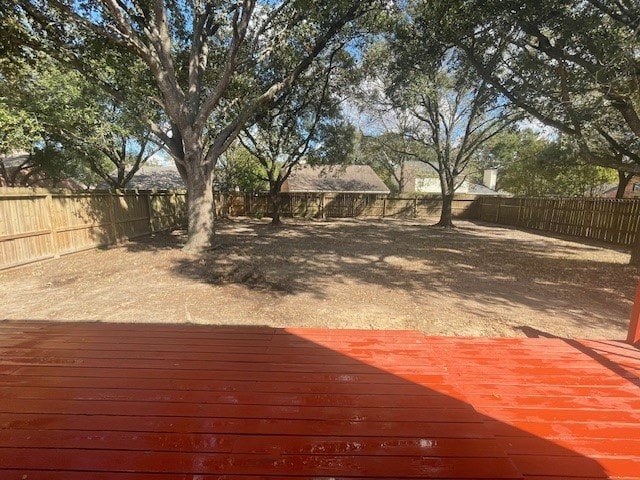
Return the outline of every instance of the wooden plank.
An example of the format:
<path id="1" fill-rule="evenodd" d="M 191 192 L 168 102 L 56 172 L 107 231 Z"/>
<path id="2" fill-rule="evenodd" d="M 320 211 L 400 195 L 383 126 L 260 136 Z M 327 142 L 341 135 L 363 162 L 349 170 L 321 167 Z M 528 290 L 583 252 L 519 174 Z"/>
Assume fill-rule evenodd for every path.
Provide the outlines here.
<path id="1" fill-rule="evenodd" d="M 75 450 L 75 456 L 65 455 L 65 450 L 55 449 L 23 449 L 1 448 L 0 453 L 0 464 L 8 468 L 18 468 L 26 462 L 34 469 L 51 469 L 52 464 L 57 466 L 52 470 L 61 469 L 88 471 L 126 471 L 158 473 L 227 474 L 259 474 L 267 470 L 272 475 L 288 475 L 291 471 L 300 475 L 321 476 L 330 476 L 336 473 L 355 472 L 361 475 L 388 478 L 394 475 L 445 479 L 468 478 L 520 478 L 519 474 L 508 460 L 499 458 L 456 458 L 454 462 L 432 457 L 411 457 L 373 456 L 367 457 L 323 455 L 297 455 L 275 456 L 236 454 L 231 455 L 219 454 L 168 452 L 152 452 L 146 455 L 140 455 L 136 452 L 99 450 Z"/>
<path id="2" fill-rule="evenodd" d="M 52 415 L 118 415 L 122 412 L 138 417 L 149 416 L 179 417 L 183 418 L 190 417 L 223 418 L 303 420 L 353 421 L 370 422 L 430 422 L 434 424 L 471 423 L 480 422 L 476 412 L 460 403 L 457 408 L 429 408 L 425 405 L 419 408 L 409 407 L 371 407 L 321 406 L 240 404 L 206 404 L 171 402 L 149 402 L 100 400 L 38 399 L 19 399 L 3 398 L 0 412 Z"/>
<path id="3" fill-rule="evenodd" d="M 343 436 L 367 437 L 432 438 L 477 439 L 489 439 L 494 438 L 483 422 L 465 423 L 441 423 L 406 421 L 382 422 L 319 419 L 312 421 L 306 419 L 264 418 L 259 421 L 252 418 L 170 417 L 113 415 L 52 414 L 34 413 L 7 413 L 2 415 L 3 423 L 9 430 L 73 430 L 93 432 L 111 431 L 126 432 L 180 432 L 185 433 L 255 435 Z"/>
<path id="4" fill-rule="evenodd" d="M 236 383 L 234 391 L 210 389 L 200 385 L 198 389 L 182 388 L 178 389 L 144 388 L 134 388 L 128 384 L 105 388 L 103 382 L 80 379 L 67 379 L 61 386 L 23 385 L 7 387 L 0 385 L 0 398 L 15 399 L 37 399 L 89 401 L 101 400 L 147 402 L 243 405 L 271 405 L 352 407 L 399 408 L 462 409 L 460 401 L 445 396 L 419 393 L 396 395 L 377 392 L 373 389 L 369 392 L 352 392 L 348 389 L 330 394 L 317 392 L 292 392 L 288 393 L 276 392 L 256 392 L 253 382 Z M 59 381 L 51 382 L 55 385 L 61 385 Z M 262 393 L 258 397 L 255 393 Z"/>
<path id="5" fill-rule="evenodd" d="M 557 339 L 499 339 L 427 338 L 413 332 L 219 329 L 203 327 L 87 324 L 73 325 L 1 323 L 0 372 L 0 464 L 4 472 L 37 475 L 60 472 L 83 474 L 96 479 L 101 475 L 138 474 L 166 480 L 176 475 L 264 478 L 325 476 L 332 478 L 521 478 L 584 478 L 629 477 L 638 466 L 636 451 L 640 441 L 640 396 L 633 372 L 640 367 L 640 351 L 620 342 L 567 342 Z"/>
<path id="6" fill-rule="evenodd" d="M 163 432 L 155 433 L 138 432 L 134 435 L 129 432 L 107 431 L 98 436 L 90 432 L 70 430 L 16 430 L 10 433 L 0 430 L 0 448 L 48 448 L 54 445 L 64 445 L 66 449 L 87 449 L 145 451 L 223 453 L 286 455 L 304 455 L 308 454 L 327 455 L 387 456 L 392 455 L 417 456 L 424 455 L 427 450 L 431 457 L 462 457 L 493 458 L 502 456 L 504 452 L 493 438 L 480 439 L 440 438 L 420 439 L 412 437 L 387 437 L 380 439 L 376 437 L 353 437 L 282 435 L 248 436 L 243 435 Z"/>

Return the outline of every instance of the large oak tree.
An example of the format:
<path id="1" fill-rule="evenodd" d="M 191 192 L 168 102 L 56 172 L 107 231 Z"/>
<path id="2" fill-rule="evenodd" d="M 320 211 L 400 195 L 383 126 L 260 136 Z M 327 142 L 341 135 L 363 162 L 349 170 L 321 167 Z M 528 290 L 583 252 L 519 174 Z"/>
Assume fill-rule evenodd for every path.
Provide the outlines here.
<path id="1" fill-rule="evenodd" d="M 12 2 L 12 10 L 19 21 L 19 39 L 30 48 L 45 50 L 51 55 L 72 66 L 116 97 L 124 92 L 112 86 L 94 65 L 106 55 L 113 59 L 112 67 L 117 68 L 119 58 L 133 57 L 143 64 L 156 90 L 152 98 L 165 115 L 162 121 L 148 120 L 148 125 L 172 155 L 189 191 L 188 217 L 189 233 L 185 249 L 197 251 L 212 247 L 214 227 L 213 202 L 213 177 L 216 161 L 257 113 L 267 107 L 304 76 L 316 58 L 324 54 L 334 42 L 344 43 L 353 32 L 355 20 L 376 9 L 376 1 L 282 0 L 278 1 L 234 0 L 205 1 L 151 0 L 76 2 L 57 0 Z"/>
<path id="2" fill-rule="evenodd" d="M 586 162 L 640 174 L 640 3 L 635 0 L 543 0 L 536 2 L 524 2 L 512 0 L 417 0 L 413 12 L 414 36 L 431 52 L 442 51 L 454 46 L 463 51 L 467 62 L 478 74 L 504 97 L 536 119 L 573 139 Z"/>

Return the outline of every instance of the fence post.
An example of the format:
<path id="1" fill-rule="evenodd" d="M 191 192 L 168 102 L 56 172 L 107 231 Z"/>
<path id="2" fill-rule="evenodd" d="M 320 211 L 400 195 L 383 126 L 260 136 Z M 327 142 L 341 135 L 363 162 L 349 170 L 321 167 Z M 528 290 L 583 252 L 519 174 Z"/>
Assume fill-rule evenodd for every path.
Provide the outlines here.
<path id="1" fill-rule="evenodd" d="M 145 193 L 147 197 L 147 201 L 146 203 L 148 211 L 150 233 L 154 233 L 153 215 L 152 202 L 152 193 L 153 192 L 149 191 Z"/>
<path id="2" fill-rule="evenodd" d="M 524 199 L 520 198 L 518 204 L 518 213 L 516 225 L 518 227 L 522 226 L 521 225 L 521 220 L 522 210 L 523 200 Z"/>
<path id="3" fill-rule="evenodd" d="M 387 196 L 383 197 L 383 205 L 382 214 L 382 218 L 385 218 L 386 212 L 386 202 Z"/>
<path id="4" fill-rule="evenodd" d="M 49 218 L 49 227 L 51 242 L 52 252 L 55 258 L 59 258 L 60 254 L 57 236 L 57 229 L 56 225 L 54 207 L 53 209 L 52 193 L 49 191 L 45 198 L 45 202 Z"/>
<path id="5" fill-rule="evenodd" d="M 118 242 L 118 236 L 116 220 L 115 213 L 115 203 L 116 199 L 119 194 L 119 190 L 115 190 L 112 194 L 110 191 L 107 195 L 109 206 L 110 226 L 113 233 L 113 242 L 114 244 Z"/>
<path id="6" fill-rule="evenodd" d="M 417 199 L 418 198 L 414 197 L 413 202 L 413 218 L 417 218 Z"/>
<path id="7" fill-rule="evenodd" d="M 499 214 L 500 210 L 501 200 L 499 197 L 495 197 L 497 201 L 496 206 L 496 212 L 495 223 L 499 223 Z"/>
<path id="8" fill-rule="evenodd" d="M 632 309 L 628 333 L 627 338 L 627 342 L 633 345 L 640 342 L 640 282 L 637 287 L 634 302 Z"/>

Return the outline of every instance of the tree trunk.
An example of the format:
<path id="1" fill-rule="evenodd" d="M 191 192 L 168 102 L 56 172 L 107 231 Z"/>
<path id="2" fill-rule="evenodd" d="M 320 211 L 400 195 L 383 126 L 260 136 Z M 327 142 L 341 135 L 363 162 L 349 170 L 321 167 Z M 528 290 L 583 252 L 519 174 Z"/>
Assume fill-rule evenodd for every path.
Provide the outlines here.
<path id="1" fill-rule="evenodd" d="M 440 219 L 436 226 L 447 228 L 453 228 L 454 226 L 452 220 L 452 213 L 453 193 L 447 193 L 442 195 L 442 206 Z"/>
<path id="2" fill-rule="evenodd" d="M 272 219 L 271 224 L 275 226 L 281 225 L 281 218 L 280 220 L 282 202 L 281 195 L 279 191 L 273 192 L 270 192 L 271 212 Z"/>
<path id="3" fill-rule="evenodd" d="M 213 183 L 213 173 L 212 169 L 201 166 L 199 161 L 191 163 L 185 162 L 187 166 L 188 210 L 188 238 L 183 250 L 190 252 L 201 252 L 212 248 L 214 240 L 214 206 Z"/>
<path id="4" fill-rule="evenodd" d="M 438 171 L 441 189 L 442 204 L 440 220 L 436 225 L 437 226 L 445 228 L 453 228 L 454 226 L 452 220 L 452 206 L 455 189 L 456 178 L 454 176 L 450 175 L 444 170 Z"/>
<path id="5" fill-rule="evenodd" d="M 625 172 L 618 170 L 618 176 L 619 180 L 617 189 L 616 194 L 616 199 L 620 199 L 624 198 L 624 194 L 627 187 L 630 181 L 634 174 Z"/>

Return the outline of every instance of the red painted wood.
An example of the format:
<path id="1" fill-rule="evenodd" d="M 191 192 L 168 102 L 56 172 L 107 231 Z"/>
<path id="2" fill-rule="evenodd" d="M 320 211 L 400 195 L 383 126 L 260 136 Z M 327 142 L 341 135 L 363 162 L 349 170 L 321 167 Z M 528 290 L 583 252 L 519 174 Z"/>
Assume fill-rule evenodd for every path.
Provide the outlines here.
<path id="1" fill-rule="evenodd" d="M 256 435 L 269 435 L 352 436 L 385 438 L 394 437 L 405 438 L 409 436 L 419 438 L 461 438 L 482 439 L 493 438 L 484 423 L 424 423 L 411 421 L 405 422 L 365 422 L 341 420 L 267 419 L 261 419 L 189 417 L 139 417 L 123 415 L 109 415 L 49 414 L 4 413 L 2 417 L 3 425 L 10 429 L 55 430 L 77 430 L 98 432 L 106 431 L 147 432 L 175 432 Z"/>
<path id="2" fill-rule="evenodd" d="M 640 343 L 640 281 L 636 288 L 636 292 L 630 318 L 630 322 L 627 337 L 627 342 L 633 345 L 639 343 Z"/>
<path id="3" fill-rule="evenodd" d="M 45 449 L 28 449 L 6 448 L 0 450 L 0 465 L 8 469 L 18 469 L 26 463 L 36 469 L 60 469 L 103 472 L 108 471 L 128 471 L 163 474 L 169 473 L 258 475 L 264 473 L 282 476 L 292 473 L 311 477 L 339 475 L 351 471 L 363 476 L 382 478 L 392 478 L 400 476 L 428 479 L 453 479 L 466 478 L 489 479 L 510 479 L 519 478 L 518 472 L 507 458 L 459 457 L 452 459 L 424 456 L 401 457 L 385 456 L 314 455 L 262 455 L 170 452 L 152 451 L 144 455 L 129 451 L 89 450 L 75 450 L 72 456 L 65 451 L 53 448 Z"/>
<path id="4" fill-rule="evenodd" d="M 404 455 L 440 457 L 478 457 L 495 458 L 500 457 L 505 453 L 493 438 L 480 439 L 448 438 L 435 438 L 425 439 L 388 437 L 382 443 L 378 437 L 345 437 L 272 435 L 256 436 L 171 433 L 154 433 L 138 432 L 133 435 L 129 432 L 103 432 L 97 437 L 93 432 L 66 430 L 14 430 L 10 432 L 0 431 L 0 448 L 48 448 L 54 445 L 63 445 L 67 448 L 84 449 L 88 447 L 104 450 L 127 450 L 146 451 L 150 450 L 178 452 L 230 453 L 284 455 L 294 454 L 383 456 Z"/>
<path id="5" fill-rule="evenodd" d="M 182 479 L 333 478 L 519 478 L 536 479 L 640 478 L 640 387 L 640 350 L 622 342 L 549 339 L 502 339 L 426 338 L 414 332 L 347 331 L 165 325 L 30 323 L 0 323 L 0 478 L 57 479 Z"/>

